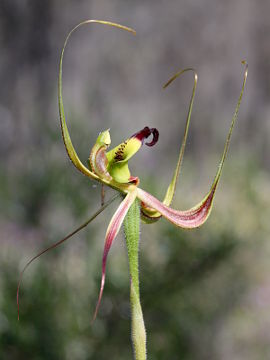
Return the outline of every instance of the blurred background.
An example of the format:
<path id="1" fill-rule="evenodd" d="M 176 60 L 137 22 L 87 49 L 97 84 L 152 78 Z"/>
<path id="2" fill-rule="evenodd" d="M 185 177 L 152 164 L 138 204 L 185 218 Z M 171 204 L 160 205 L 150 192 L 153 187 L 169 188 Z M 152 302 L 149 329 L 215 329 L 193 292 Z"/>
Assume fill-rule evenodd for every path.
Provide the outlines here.
<path id="1" fill-rule="evenodd" d="M 148 337 L 148 352 L 151 359 L 193 359 L 253 360 L 270 358 L 270 244 L 269 240 L 270 228 L 270 143 L 270 46 L 270 1 L 236 0 L 219 1 L 209 0 L 132 1 L 124 0 L 42 0 L 0 0 L 0 157 L 0 360 L 43 360 L 131 359 L 128 267 L 123 233 L 119 234 L 109 256 L 105 290 L 99 315 L 94 325 L 90 325 L 99 290 L 102 252 L 106 228 L 118 204 L 113 204 L 88 227 L 66 243 L 37 260 L 25 274 L 21 290 L 21 320 L 17 323 L 16 288 L 20 270 L 31 257 L 81 224 L 100 207 L 100 186 L 80 174 L 69 161 L 62 142 L 58 117 L 57 86 L 59 56 L 66 34 L 80 21 L 92 18 L 110 20 L 135 28 L 138 36 L 97 24 L 81 28 L 71 37 L 64 61 L 64 105 L 74 144 L 81 159 L 86 160 L 99 132 L 110 127 L 113 146 L 147 125 L 159 128 L 160 140 L 154 148 L 144 147 L 129 164 L 133 175 L 141 177 L 141 186 L 160 198 L 164 195 L 176 162 L 193 82 L 192 74 L 186 74 L 164 91 L 161 86 L 179 69 L 192 66 L 198 70 L 199 80 L 184 162 L 173 207 L 184 209 L 193 206 L 206 194 L 216 171 L 242 83 L 244 69 L 240 61 L 246 59 L 249 63 L 249 78 L 211 217 L 202 228 L 192 231 L 179 230 L 164 220 L 152 225 L 142 225 L 140 252 L 141 297 Z M 107 200 L 113 193 L 109 189 L 106 194 Z"/>

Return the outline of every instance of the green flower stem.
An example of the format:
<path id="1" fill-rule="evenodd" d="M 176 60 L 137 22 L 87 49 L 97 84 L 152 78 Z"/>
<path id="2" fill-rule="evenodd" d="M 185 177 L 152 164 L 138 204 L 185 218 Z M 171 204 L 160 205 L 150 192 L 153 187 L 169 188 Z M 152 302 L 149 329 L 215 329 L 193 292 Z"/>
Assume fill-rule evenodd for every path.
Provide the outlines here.
<path id="1" fill-rule="evenodd" d="M 139 285 L 139 277 L 138 260 L 140 229 L 140 202 L 136 199 L 130 208 L 124 221 L 124 228 L 128 254 L 130 277 L 130 291 L 131 313 L 131 336 L 133 345 L 135 360 L 146 360 L 146 333 L 144 323 L 143 315 L 140 302 Z"/>

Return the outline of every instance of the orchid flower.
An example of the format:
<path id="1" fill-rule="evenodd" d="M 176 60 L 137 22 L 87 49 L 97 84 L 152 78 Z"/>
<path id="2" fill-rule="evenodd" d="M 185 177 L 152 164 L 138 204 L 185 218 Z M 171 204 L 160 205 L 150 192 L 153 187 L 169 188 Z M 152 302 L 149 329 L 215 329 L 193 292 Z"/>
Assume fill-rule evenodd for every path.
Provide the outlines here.
<path id="1" fill-rule="evenodd" d="M 144 144 L 150 147 L 154 146 L 159 138 L 159 131 L 155 128 L 145 127 L 111 150 L 109 150 L 111 143 L 110 130 L 105 130 L 100 133 L 91 151 L 86 165 L 80 160 L 72 143 L 65 117 L 62 93 L 62 67 L 64 52 L 68 41 L 72 33 L 78 28 L 87 24 L 96 23 L 111 26 L 135 34 L 134 30 L 120 24 L 98 20 L 88 20 L 80 23 L 70 31 L 66 39 L 61 53 L 58 86 L 58 94 L 60 121 L 63 139 L 68 156 L 75 167 L 87 177 L 102 184 L 102 190 L 105 185 L 116 190 L 123 199 L 113 216 L 108 226 L 106 234 L 102 262 L 102 272 L 100 289 L 94 317 L 96 318 L 101 301 L 105 283 L 106 264 L 109 251 L 123 223 L 124 227 L 128 252 L 131 289 L 130 297 L 131 301 L 132 329 L 132 337 L 135 359 L 146 359 L 146 336 L 139 295 L 138 256 L 138 248 L 140 220 L 146 223 L 152 223 L 163 217 L 178 227 L 185 229 L 197 228 L 204 224 L 211 212 L 214 198 L 226 157 L 234 125 L 236 121 L 246 82 L 248 69 L 246 63 L 242 62 L 245 66 L 244 78 L 240 93 L 232 119 L 221 159 L 215 176 L 208 192 L 198 204 L 187 210 L 177 210 L 170 207 L 174 196 L 185 149 L 198 77 L 196 71 L 192 68 L 187 68 L 179 71 L 162 87 L 166 88 L 183 73 L 190 72 L 194 73 L 194 81 L 185 126 L 184 134 L 176 167 L 166 193 L 162 202 L 139 187 L 140 182 L 138 177 L 131 175 L 128 162 Z M 18 310 L 19 308 L 19 288 L 23 273 L 28 266 L 37 258 L 49 250 L 61 244 L 87 225 L 99 214 L 118 197 L 118 194 L 104 204 L 104 192 L 102 198 L 103 205 L 89 220 L 63 239 L 44 250 L 30 260 L 23 269 L 18 286 L 17 294 Z"/>

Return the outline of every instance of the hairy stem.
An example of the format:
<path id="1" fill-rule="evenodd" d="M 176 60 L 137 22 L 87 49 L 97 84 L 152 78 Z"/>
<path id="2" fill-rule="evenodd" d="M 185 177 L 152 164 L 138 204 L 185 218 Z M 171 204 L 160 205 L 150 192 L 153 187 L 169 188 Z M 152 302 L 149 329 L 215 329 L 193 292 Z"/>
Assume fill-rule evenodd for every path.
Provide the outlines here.
<path id="1" fill-rule="evenodd" d="M 140 301 L 139 286 L 139 277 L 138 260 L 140 229 L 140 204 L 138 200 L 135 200 L 131 206 L 124 221 L 124 228 L 128 254 L 130 277 L 130 291 L 131 313 L 131 337 L 133 345 L 135 360 L 146 360 L 146 334 Z"/>

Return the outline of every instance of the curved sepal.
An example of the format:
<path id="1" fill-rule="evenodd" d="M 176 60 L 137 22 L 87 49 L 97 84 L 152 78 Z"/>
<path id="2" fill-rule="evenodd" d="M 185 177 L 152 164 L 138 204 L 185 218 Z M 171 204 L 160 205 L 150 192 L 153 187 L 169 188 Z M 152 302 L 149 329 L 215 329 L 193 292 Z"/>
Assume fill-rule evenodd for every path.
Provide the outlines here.
<path id="1" fill-rule="evenodd" d="M 192 71 L 194 74 L 194 82 L 188 110 L 185 127 L 184 134 L 182 142 L 176 167 L 171 181 L 168 187 L 163 203 L 168 206 L 170 205 L 173 199 L 178 178 L 180 171 L 181 165 L 183 160 L 186 143 L 189 129 L 190 121 L 193 105 L 196 90 L 198 78 L 196 71 L 192 68 L 188 68 L 180 71 L 173 76 L 163 87 L 164 89 L 168 87 L 173 81 L 181 75 L 186 72 Z"/>
<path id="2" fill-rule="evenodd" d="M 135 34 L 135 32 L 133 29 L 114 23 L 106 21 L 98 20 L 87 20 L 80 23 L 71 30 L 66 38 L 61 54 L 60 61 L 59 69 L 58 88 L 58 98 L 60 119 L 62 134 L 66 150 L 70 159 L 76 168 L 84 174 L 89 177 L 98 180 L 100 180 L 98 176 L 84 166 L 80 160 L 73 146 L 67 126 L 65 118 L 63 101 L 62 92 L 62 67 L 64 52 L 68 41 L 71 35 L 75 30 L 84 25 L 92 23 L 95 23 L 107 25 L 121 29 Z"/>

